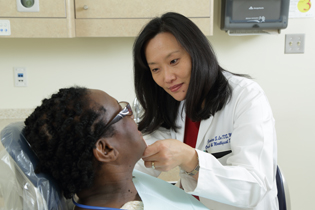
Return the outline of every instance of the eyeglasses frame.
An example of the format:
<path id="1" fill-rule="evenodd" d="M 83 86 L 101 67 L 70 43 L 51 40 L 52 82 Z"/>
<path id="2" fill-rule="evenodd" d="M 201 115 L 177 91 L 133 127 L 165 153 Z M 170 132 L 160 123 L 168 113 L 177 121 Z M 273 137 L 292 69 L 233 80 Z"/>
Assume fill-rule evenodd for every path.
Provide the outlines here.
<path id="1" fill-rule="evenodd" d="M 108 122 L 102 130 L 101 132 L 101 136 L 104 133 L 106 129 L 126 116 L 129 116 L 133 115 L 133 112 L 129 103 L 125 101 L 120 101 L 122 102 L 118 102 L 118 103 L 122 108 L 121 103 L 126 103 L 126 106 L 112 119 Z M 127 114 L 126 112 L 127 110 Z"/>

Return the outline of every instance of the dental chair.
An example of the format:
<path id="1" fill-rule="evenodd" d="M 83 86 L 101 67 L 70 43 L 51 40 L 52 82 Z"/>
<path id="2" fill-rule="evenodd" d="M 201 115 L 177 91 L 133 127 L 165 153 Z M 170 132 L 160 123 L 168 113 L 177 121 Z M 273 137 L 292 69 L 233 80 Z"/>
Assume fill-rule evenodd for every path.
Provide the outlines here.
<path id="1" fill-rule="evenodd" d="M 279 210 L 291 210 L 291 205 L 289 191 L 288 185 L 286 181 L 285 180 L 284 176 L 281 171 L 279 167 L 280 166 L 277 166 L 276 179 L 278 193 L 277 197 L 278 197 L 279 206 Z"/>
<path id="2" fill-rule="evenodd" d="M 18 123 L 13 123 L 5 127 L 0 133 L 1 142 L 4 148 L 0 152 L 0 195 L 4 203 L 4 207 L 0 206 L 0 209 L 11 210 L 64 210 L 73 209 L 73 203 L 65 199 L 52 178 L 46 174 L 35 174 L 34 170 L 38 161 L 36 155 L 31 150 L 27 142 L 21 132 L 24 126 L 24 122 L 16 122 Z"/>

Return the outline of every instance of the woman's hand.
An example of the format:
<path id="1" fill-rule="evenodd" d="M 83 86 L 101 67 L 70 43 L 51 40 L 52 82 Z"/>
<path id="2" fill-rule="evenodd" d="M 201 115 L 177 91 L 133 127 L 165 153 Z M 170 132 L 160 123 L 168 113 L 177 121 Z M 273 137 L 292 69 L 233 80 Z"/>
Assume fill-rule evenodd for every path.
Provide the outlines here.
<path id="1" fill-rule="evenodd" d="M 163 171 L 168 171 L 174 168 L 174 167 L 179 166 L 184 170 L 188 172 L 192 171 L 196 166 L 198 162 L 198 157 L 197 153 L 195 149 L 179 141 L 174 139 L 167 139 L 163 140 L 160 140 L 147 147 L 142 158 L 144 161 L 147 168 L 152 168 L 152 162 L 154 162 L 154 166 L 156 170 Z"/>

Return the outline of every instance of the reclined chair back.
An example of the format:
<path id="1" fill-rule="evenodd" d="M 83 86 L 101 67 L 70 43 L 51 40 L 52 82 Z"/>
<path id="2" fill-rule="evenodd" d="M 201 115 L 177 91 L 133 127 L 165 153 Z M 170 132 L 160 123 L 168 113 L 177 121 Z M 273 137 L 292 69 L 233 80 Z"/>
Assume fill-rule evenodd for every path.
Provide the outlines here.
<path id="1" fill-rule="evenodd" d="M 21 132 L 24 127 L 24 122 L 17 122 L 9 125 L 2 130 L 0 136 L 2 145 L 6 149 L 0 152 L 0 169 L 1 173 L 0 180 L 0 190 L 3 197 L 5 208 L 6 210 L 15 209 L 20 209 L 27 210 L 25 209 L 40 210 L 63 210 L 68 208 L 66 200 L 52 178 L 48 175 L 43 173 L 35 174 L 34 170 L 38 162 L 38 159 L 29 146 L 28 143 Z"/>

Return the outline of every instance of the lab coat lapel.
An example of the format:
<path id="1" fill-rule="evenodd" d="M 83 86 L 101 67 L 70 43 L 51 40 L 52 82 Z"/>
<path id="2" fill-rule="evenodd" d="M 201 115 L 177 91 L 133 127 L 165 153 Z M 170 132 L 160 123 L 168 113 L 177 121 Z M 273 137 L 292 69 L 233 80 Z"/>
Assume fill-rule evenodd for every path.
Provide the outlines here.
<path id="1" fill-rule="evenodd" d="M 196 145 L 195 149 L 196 148 L 199 148 L 200 143 L 201 143 L 204 138 L 204 137 L 208 131 L 210 129 L 213 118 L 213 116 L 211 116 L 211 117 L 205 120 L 203 120 L 201 121 L 199 129 L 198 134 Z"/>

